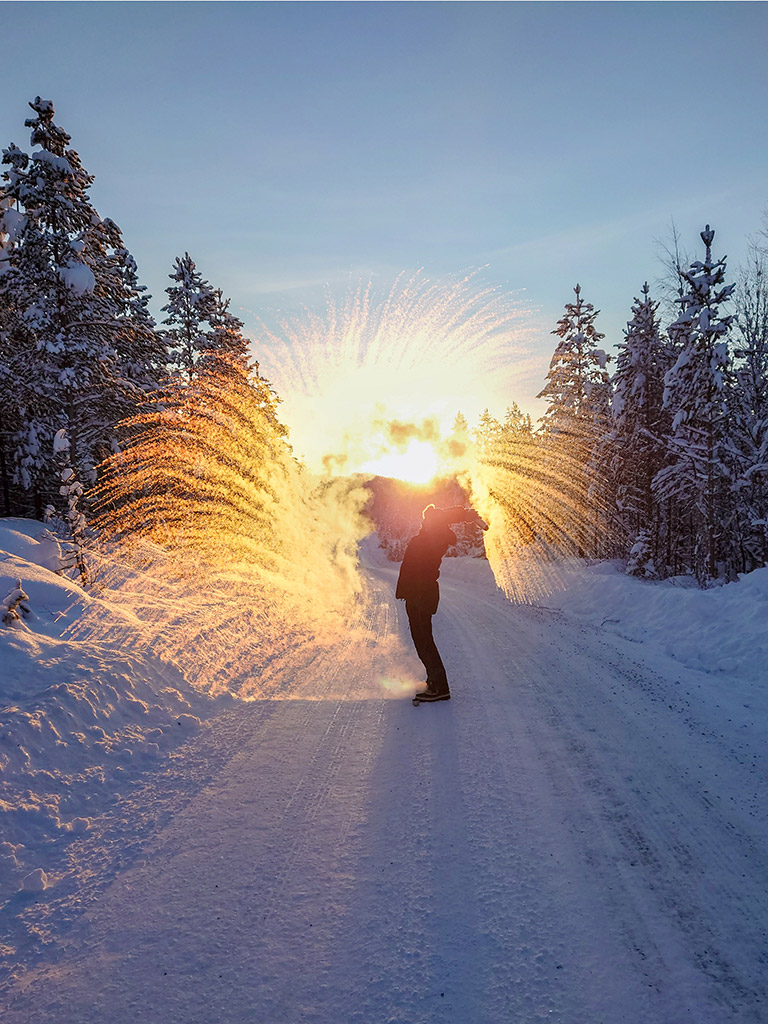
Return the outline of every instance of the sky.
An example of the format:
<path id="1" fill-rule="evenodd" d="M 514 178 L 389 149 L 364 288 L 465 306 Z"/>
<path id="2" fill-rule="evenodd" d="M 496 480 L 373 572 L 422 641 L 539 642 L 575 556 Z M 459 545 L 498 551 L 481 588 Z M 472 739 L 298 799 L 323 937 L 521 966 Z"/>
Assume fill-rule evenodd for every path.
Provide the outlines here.
<path id="1" fill-rule="evenodd" d="M 768 5 L 761 3 L 4 3 L 0 143 L 28 147 L 27 102 L 37 94 L 54 101 L 58 118 L 95 181 L 91 194 L 98 212 L 118 222 L 159 312 L 173 259 L 188 250 L 206 279 L 224 291 L 250 331 L 264 317 L 318 306 L 326 288 L 339 295 L 359 278 L 385 282 L 419 268 L 435 279 L 474 268 L 526 309 L 527 344 L 535 366 L 519 378 L 520 393 L 508 396 L 532 411 L 555 344 L 551 332 L 576 283 L 599 310 L 607 348 L 619 341 L 635 294 L 662 274 L 658 253 L 674 219 L 686 250 L 698 253 L 705 222 L 716 227 L 715 255 L 727 254 L 733 267 L 748 254 L 747 236 L 760 230 L 768 203 L 768 140 L 766 132 Z"/>

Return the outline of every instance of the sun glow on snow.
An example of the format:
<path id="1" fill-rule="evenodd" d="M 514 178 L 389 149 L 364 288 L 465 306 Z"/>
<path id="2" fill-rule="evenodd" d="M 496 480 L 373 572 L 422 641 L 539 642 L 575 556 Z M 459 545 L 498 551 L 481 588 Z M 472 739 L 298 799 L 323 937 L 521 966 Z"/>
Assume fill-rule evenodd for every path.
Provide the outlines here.
<path id="1" fill-rule="evenodd" d="M 411 483 L 424 484 L 429 482 L 437 475 L 439 467 L 437 453 L 430 442 L 411 440 L 406 449 L 401 452 L 392 452 L 367 462 L 361 466 L 359 471 L 402 480 Z"/>

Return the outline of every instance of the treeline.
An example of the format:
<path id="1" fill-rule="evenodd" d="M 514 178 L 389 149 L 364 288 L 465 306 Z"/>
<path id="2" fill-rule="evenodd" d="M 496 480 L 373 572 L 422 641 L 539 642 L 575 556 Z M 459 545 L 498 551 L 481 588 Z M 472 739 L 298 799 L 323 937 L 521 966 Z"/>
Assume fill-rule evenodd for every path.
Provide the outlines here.
<path id="1" fill-rule="evenodd" d="M 156 324 L 148 309 L 148 297 L 117 224 L 97 213 L 88 194 L 94 178 L 86 172 L 68 134 L 54 122 L 54 104 L 38 97 L 30 105 L 31 153 L 12 144 L 2 152 L 3 173 L 0 188 L 0 514 L 47 518 L 57 515 L 67 521 L 74 536 L 82 530 L 100 465 L 125 443 L 116 428 L 141 412 L 179 406 L 178 392 L 204 377 L 237 373 L 249 381 L 262 405 L 268 406 L 279 437 L 285 434 L 272 415 L 275 397 L 251 360 L 242 322 L 229 311 L 229 300 L 201 276 L 188 252 L 173 262 L 162 324 Z"/>
<path id="2" fill-rule="evenodd" d="M 485 414 L 475 435 L 490 497 L 507 517 L 507 531 L 521 543 L 543 542 L 548 548 L 598 558 L 626 556 L 630 573 L 649 578 L 693 573 L 703 585 L 763 566 L 768 559 L 768 290 L 765 249 L 754 245 L 751 263 L 729 284 L 725 259 L 713 256 L 714 231 L 707 225 L 701 235 L 703 258 L 689 262 L 674 261 L 675 292 L 673 309 L 666 326 L 646 283 L 636 299 L 615 359 L 606 353 L 594 306 L 584 300 L 579 285 L 553 332 L 559 338 L 540 397 L 548 403 L 538 429 L 513 406 L 503 423 Z M 455 432 L 466 432 L 466 422 L 459 422 Z"/>
<path id="3" fill-rule="evenodd" d="M 598 558 L 627 557 L 629 571 L 649 578 L 692 573 L 703 583 L 752 569 L 768 561 L 768 292 L 765 250 L 756 245 L 751 263 L 729 282 L 725 260 L 713 256 L 714 233 L 708 226 L 701 234 L 704 251 L 701 260 L 673 260 L 674 302 L 664 314 L 645 284 L 635 302 L 616 357 L 607 355 L 594 306 L 577 289 L 553 332 L 559 338 L 542 393 L 548 407 L 537 429 L 514 405 L 502 422 L 486 413 L 474 432 L 460 416 L 449 441 L 459 465 L 467 445 L 476 445 L 481 472 L 472 479 L 474 496 L 497 507 L 507 550 L 522 545 Z M 3 151 L 0 191 L 0 514 L 61 519 L 78 547 L 106 459 L 111 467 L 109 502 L 119 502 L 114 476 L 129 464 L 120 453 L 146 442 L 148 423 L 156 435 L 198 411 L 202 395 L 208 409 L 229 374 L 254 390 L 253 401 L 281 457 L 286 433 L 275 415 L 276 396 L 248 354 L 248 343 L 222 292 L 203 279 L 188 252 L 173 262 L 162 323 L 154 323 L 134 261 L 115 222 L 96 213 L 88 193 L 93 181 L 55 120 L 51 101 L 32 101 L 30 154 L 12 144 Z M 173 466 L 159 482 L 141 484 L 174 492 Z M 264 464 L 259 471 L 268 482 L 274 467 Z"/>

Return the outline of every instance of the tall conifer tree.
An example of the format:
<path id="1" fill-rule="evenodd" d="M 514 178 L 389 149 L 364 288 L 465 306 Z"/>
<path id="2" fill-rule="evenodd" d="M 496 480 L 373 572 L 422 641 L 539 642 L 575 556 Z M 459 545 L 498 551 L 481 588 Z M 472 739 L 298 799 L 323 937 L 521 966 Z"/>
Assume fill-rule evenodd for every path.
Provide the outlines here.
<path id="1" fill-rule="evenodd" d="M 616 498 L 620 520 L 632 548 L 639 543 L 648 543 L 650 552 L 658 552 L 660 523 L 652 486 L 654 478 L 664 464 L 666 452 L 666 436 L 669 430 L 669 417 L 663 408 L 664 377 L 670 366 L 670 350 L 661 333 L 658 321 L 658 304 L 650 299 L 648 283 L 644 283 L 640 298 L 635 299 L 623 341 L 618 344 L 619 351 L 613 380 L 614 392 L 612 400 L 613 426 L 610 443 L 617 490 Z"/>
<path id="2" fill-rule="evenodd" d="M 705 246 L 705 260 L 694 262 L 682 275 L 684 283 L 680 314 L 668 330 L 680 349 L 676 361 L 665 377 L 664 406 L 672 417 L 672 433 L 669 440 L 670 464 L 657 475 L 656 486 L 661 498 L 668 497 L 689 510 L 691 538 L 688 553 L 699 581 L 718 576 L 718 562 L 726 556 L 728 522 L 730 513 L 730 491 L 726 452 L 727 426 L 725 391 L 729 361 L 728 334 L 733 318 L 719 309 L 730 298 L 734 285 L 725 283 L 726 259 L 715 260 L 712 254 L 713 231 L 708 224 L 700 236 Z"/>
<path id="3" fill-rule="evenodd" d="M 162 311 L 168 314 L 163 321 L 165 327 L 163 333 L 169 353 L 170 368 L 189 384 L 202 369 L 199 363 L 204 362 L 215 347 L 217 311 L 217 299 L 215 291 L 199 272 L 189 253 L 185 252 L 183 257 L 176 258 L 170 278 L 174 283 L 166 289 L 168 300 Z"/>
<path id="4" fill-rule="evenodd" d="M 604 335 L 597 329 L 596 321 L 599 311 L 583 300 L 579 284 L 575 288 L 575 302 L 569 302 L 553 333 L 560 339 L 551 361 L 546 385 L 537 397 L 547 399 L 548 407 L 542 419 L 542 472 L 560 492 L 563 506 L 572 508 L 571 523 L 562 525 L 580 552 L 597 554 L 605 549 L 605 539 L 611 530 L 609 488 L 604 466 L 600 461 L 600 446 L 609 430 L 610 416 L 611 384 L 606 366 L 610 359 L 600 345 Z M 591 519 L 592 527 L 588 536 L 583 526 Z"/>
<path id="5" fill-rule="evenodd" d="M 730 424 L 729 445 L 733 469 L 733 484 L 738 514 L 738 569 L 747 571 L 768 561 L 768 270 L 765 253 L 756 249 L 751 264 L 742 274 L 735 291 L 734 362 L 726 393 Z"/>
<path id="6" fill-rule="evenodd" d="M 67 431 L 72 469 L 86 486 L 95 480 L 95 467 L 113 447 L 115 423 L 133 411 L 136 387 L 118 353 L 127 350 L 136 337 L 134 301 L 139 293 L 135 277 L 122 276 L 131 263 L 116 224 L 100 220 L 87 195 L 93 180 L 84 169 L 77 153 L 69 147 L 70 136 L 54 122 L 54 104 L 38 97 L 30 104 L 35 116 L 24 123 L 31 129 L 32 156 L 12 145 L 3 152 L 4 175 L 0 198 L 0 232 L 4 237 L 0 276 L 0 299 L 9 319 L 4 325 L 2 345 L 11 350 L 17 363 L 11 446 L 17 481 L 32 499 L 34 510 L 40 516 L 46 504 L 57 501 L 60 474 L 53 458 L 53 437 L 61 428 Z M 146 319 L 138 334 L 152 329 Z"/>

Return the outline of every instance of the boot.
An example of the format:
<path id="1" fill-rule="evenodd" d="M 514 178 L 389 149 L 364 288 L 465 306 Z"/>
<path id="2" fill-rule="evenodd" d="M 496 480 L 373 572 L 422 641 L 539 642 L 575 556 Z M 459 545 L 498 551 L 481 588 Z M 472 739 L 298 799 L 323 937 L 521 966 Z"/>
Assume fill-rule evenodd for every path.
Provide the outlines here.
<path id="1" fill-rule="evenodd" d="M 449 700 L 451 696 L 448 688 L 441 690 L 433 688 L 433 684 L 428 683 L 427 688 L 423 691 L 417 692 L 413 699 L 418 702 L 433 702 Z"/>

